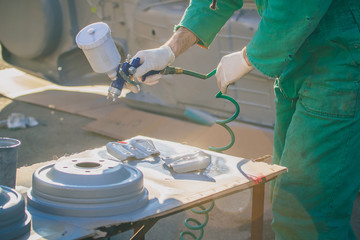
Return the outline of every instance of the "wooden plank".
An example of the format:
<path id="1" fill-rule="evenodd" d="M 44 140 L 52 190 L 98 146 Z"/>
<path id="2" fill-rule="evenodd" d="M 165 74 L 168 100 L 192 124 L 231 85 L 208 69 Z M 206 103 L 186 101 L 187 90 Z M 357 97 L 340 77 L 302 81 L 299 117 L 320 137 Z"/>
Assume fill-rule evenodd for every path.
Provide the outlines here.
<path id="1" fill-rule="evenodd" d="M 117 139 L 122 140 L 131 138 L 137 135 L 147 135 L 145 136 L 184 143 L 188 139 L 196 138 L 194 137 L 202 134 L 210 127 L 172 118 L 136 110 L 123 107 L 117 107 L 114 111 L 102 118 L 88 124 L 82 128 L 86 130 L 91 131 Z"/>
<path id="2" fill-rule="evenodd" d="M 119 101 L 115 102 L 106 99 L 107 89 L 108 87 L 104 85 L 82 86 L 62 86 L 54 83 L 25 73 L 11 67 L 10 69 L 0 70 L 0 94 L 13 99 L 50 108 L 91 118 L 97 119 L 102 117 L 111 112 L 115 108 L 122 104 Z"/>

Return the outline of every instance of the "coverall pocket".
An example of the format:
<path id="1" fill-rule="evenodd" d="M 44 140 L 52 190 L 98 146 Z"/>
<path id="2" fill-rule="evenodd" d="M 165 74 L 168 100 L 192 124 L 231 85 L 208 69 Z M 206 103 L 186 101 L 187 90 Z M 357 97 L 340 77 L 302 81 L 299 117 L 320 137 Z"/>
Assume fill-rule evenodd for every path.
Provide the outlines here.
<path id="1" fill-rule="evenodd" d="M 353 60 L 354 60 L 355 64 L 360 65 L 360 38 L 358 41 L 352 42 L 349 44 L 348 49 L 351 55 Z"/>
<path id="2" fill-rule="evenodd" d="M 330 86 L 323 84 L 309 81 L 305 82 L 302 88 L 299 93 L 299 98 L 300 102 L 308 112 L 322 117 L 343 118 L 353 118 L 356 114 L 358 102 L 358 95 L 360 83 L 358 82 L 350 82 L 346 83 L 346 88 L 339 88 L 341 87 L 334 88 Z M 344 84 L 339 82 L 338 85 Z"/>
<path id="3" fill-rule="evenodd" d="M 358 36 L 355 41 L 351 42 L 350 43 L 349 48 L 348 48 L 353 59 L 357 65 L 360 65 L 360 9 L 358 8 L 351 8 L 351 10 L 352 16 L 353 16 L 358 27 L 358 30 L 357 35 L 355 32 L 355 36 Z"/>

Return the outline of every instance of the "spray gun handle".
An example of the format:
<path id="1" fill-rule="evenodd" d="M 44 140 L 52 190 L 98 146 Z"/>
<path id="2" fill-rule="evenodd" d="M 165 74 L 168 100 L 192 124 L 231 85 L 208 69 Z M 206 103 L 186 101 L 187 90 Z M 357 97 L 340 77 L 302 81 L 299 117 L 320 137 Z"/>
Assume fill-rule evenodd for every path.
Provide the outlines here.
<path id="1" fill-rule="evenodd" d="M 134 59 L 133 59 L 131 63 L 131 65 L 133 68 L 131 71 L 133 71 L 132 74 L 134 74 L 136 70 L 135 69 L 139 67 L 140 65 L 141 67 L 140 58 L 138 57 Z M 152 70 L 148 72 L 142 76 L 142 82 L 144 82 L 146 78 L 147 77 L 152 75 L 159 74 L 161 71 Z M 128 70 L 130 71 L 130 69 Z"/>
<path id="2" fill-rule="evenodd" d="M 131 66 L 135 67 L 133 68 L 139 68 L 137 67 L 141 66 L 140 59 L 138 56 L 137 58 L 133 59 L 131 63 Z"/>
<path id="3" fill-rule="evenodd" d="M 146 78 L 146 77 L 157 74 L 161 73 L 163 71 L 152 70 L 148 72 L 142 76 L 142 82 L 144 82 Z"/>

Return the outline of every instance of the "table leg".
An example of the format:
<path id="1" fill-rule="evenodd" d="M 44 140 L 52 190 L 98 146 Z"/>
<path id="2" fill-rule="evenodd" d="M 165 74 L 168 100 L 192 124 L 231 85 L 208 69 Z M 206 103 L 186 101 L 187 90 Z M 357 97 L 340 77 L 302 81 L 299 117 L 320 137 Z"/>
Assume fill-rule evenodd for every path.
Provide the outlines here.
<path id="1" fill-rule="evenodd" d="M 253 188 L 252 205 L 252 209 L 251 230 L 251 240 L 262 240 L 263 238 L 263 227 L 264 207 L 265 183 L 259 183 L 261 184 L 256 184 Z"/>
<path id="2" fill-rule="evenodd" d="M 152 219 L 150 220 L 149 220 L 145 223 L 143 225 L 135 226 L 134 229 L 134 235 L 129 239 L 132 240 L 145 240 L 145 235 L 158 220 L 159 219 Z"/>

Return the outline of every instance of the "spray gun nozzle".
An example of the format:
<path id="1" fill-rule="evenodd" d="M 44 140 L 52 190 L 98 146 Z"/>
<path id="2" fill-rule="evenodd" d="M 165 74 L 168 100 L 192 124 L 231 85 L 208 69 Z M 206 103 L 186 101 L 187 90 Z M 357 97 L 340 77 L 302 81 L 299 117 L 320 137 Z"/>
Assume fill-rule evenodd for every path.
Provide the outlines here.
<path id="1" fill-rule="evenodd" d="M 116 98 L 120 97 L 121 92 L 126 82 L 133 85 L 137 87 L 138 91 L 140 90 L 139 83 L 130 79 L 136 71 L 136 68 L 140 66 L 140 58 L 133 59 L 131 63 L 130 62 L 130 57 L 129 55 L 125 62 L 119 65 L 116 72 L 116 78 L 111 84 L 108 91 L 108 98 L 112 97 L 115 102 Z"/>

